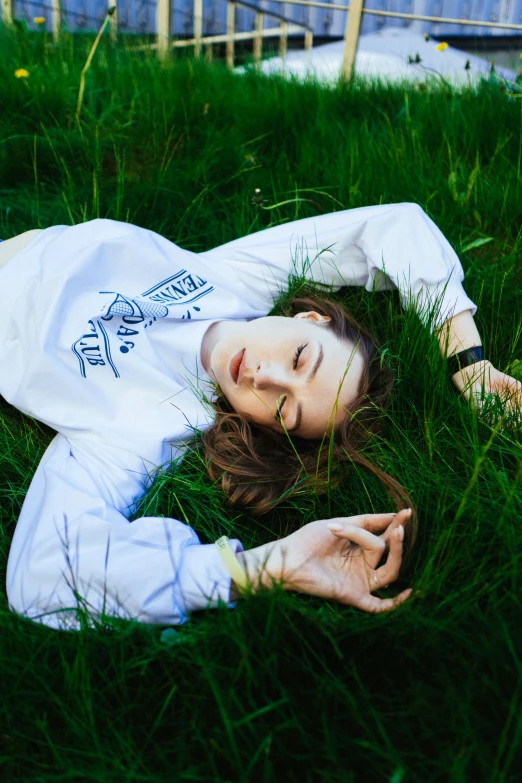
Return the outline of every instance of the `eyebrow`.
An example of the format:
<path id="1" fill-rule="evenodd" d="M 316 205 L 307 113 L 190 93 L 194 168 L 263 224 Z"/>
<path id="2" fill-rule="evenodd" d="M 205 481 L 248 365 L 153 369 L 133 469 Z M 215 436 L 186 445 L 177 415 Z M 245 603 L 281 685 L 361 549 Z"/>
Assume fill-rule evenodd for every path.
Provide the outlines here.
<path id="1" fill-rule="evenodd" d="M 310 383 L 314 378 L 323 360 L 324 356 L 324 351 L 323 347 L 321 343 L 319 343 L 319 354 L 317 359 L 307 379 L 307 383 Z M 296 421 L 294 425 L 291 429 L 287 430 L 288 433 L 296 431 L 300 427 L 302 420 L 302 404 L 300 401 L 297 406 L 297 412 Z"/>

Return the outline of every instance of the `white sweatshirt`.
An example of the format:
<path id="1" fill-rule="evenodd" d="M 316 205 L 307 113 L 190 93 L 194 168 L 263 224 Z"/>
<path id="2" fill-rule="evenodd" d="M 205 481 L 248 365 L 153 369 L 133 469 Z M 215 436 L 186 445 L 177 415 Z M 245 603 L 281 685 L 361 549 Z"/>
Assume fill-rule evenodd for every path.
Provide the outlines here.
<path id="1" fill-rule="evenodd" d="M 130 523 L 128 519 L 156 474 L 181 454 L 194 429 L 206 429 L 212 414 L 200 397 L 211 392 L 199 355 L 202 337 L 211 323 L 221 319 L 249 320 L 267 314 L 293 271 L 304 270 L 308 278 L 335 286 L 362 285 L 367 291 L 399 289 L 402 305 L 414 307 L 425 324 L 429 305 L 442 295 L 441 306 L 432 328 L 464 310 L 477 311 L 463 289 L 464 272 L 458 258 L 438 228 L 417 205 L 407 203 L 360 208 L 307 219 L 255 233 L 201 255 L 184 250 L 151 230 L 103 218 L 70 227 L 61 224 L 44 230 L 0 271 L 0 394 L 15 407 L 55 429 L 58 433 L 44 454 L 27 493 L 13 539 L 8 562 L 7 587 L 10 609 L 54 628 L 78 629 L 75 607 L 80 602 L 94 618 L 102 613 L 158 624 L 182 624 L 193 611 L 229 602 L 230 578 L 213 543 L 202 545 L 194 529 L 176 519 L 143 517 Z M 231 543 L 236 552 L 243 547 L 236 538 Z"/>

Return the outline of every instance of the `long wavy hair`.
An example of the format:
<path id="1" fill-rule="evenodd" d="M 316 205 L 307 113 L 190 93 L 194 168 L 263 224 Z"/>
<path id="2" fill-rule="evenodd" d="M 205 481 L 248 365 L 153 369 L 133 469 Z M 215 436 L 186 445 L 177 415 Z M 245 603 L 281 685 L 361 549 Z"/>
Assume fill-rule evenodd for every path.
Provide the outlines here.
<path id="1" fill-rule="evenodd" d="M 395 479 L 367 459 L 362 452 L 367 441 L 382 430 L 382 416 L 378 415 L 389 406 L 395 378 L 393 370 L 382 361 L 381 345 L 377 338 L 351 316 L 339 303 L 315 292 L 308 296 L 295 298 L 280 307 L 280 314 L 291 317 L 300 312 L 315 311 L 330 318 L 326 327 L 332 330 L 339 339 L 357 345 L 365 362 L 355 400 L 345 407 L 346 414 L 332 435 L 316 440 L 291 436 L 251 422 L 235 411 L 218 388 L 212 403 L 215 410 L 215 423 L 203 434 L 202 441 L 206 455 L 208 472 L 213 481 L 220 481 L 231 506 L 243 508 L 253 514 L 263 514 L 275 508 L 280 502 L 296 492 L 314 491 L 321 494 L 338 485 L 346 474 L 346 463 L 359 465 L 382 482 L 398 510 L 411 507 L 412 514 L 405 528 L 405 555 L 409 552 L 415 540 L 417 528 L 417 515 L 413 502 L 404 487 Z"/>

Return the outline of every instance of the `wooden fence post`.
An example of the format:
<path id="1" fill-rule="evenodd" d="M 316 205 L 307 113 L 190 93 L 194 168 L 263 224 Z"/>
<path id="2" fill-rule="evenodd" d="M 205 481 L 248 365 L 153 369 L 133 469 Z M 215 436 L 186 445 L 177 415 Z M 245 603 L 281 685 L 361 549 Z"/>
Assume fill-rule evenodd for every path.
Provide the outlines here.
<path id="1" fill-rule="evenodd" d="M 157 20 L 157 47 L 158 55 L 161 59 L 165 59 L 170 54 L 171 10 L 171 0 L 157 0 L 157 6 L 156 10 Z"/>
<path id="2" fill-rule="evenodd" d="M 349 79 L 352 75 L 357 48 L 362 12 L 364 0 L 350 0 L 350 9 L 347 13 L 347 19 L 344 38 L 344 50 L 343 61 L 341 71 L 341 78 Z"/>
<path id="3" fill-rule="evenodd" d="M 308 51 L 312 49 L 313 41 L 313 33 L 310 29 L 305 32 L 304 43 L 304 51 Z"/>
<path id="4" fill-rule="evenodd" d="M 58 43 L 60 37 L 61 25 L 61 13 L 60 4 L 59 0 L 51 0 L 51 11 L 52 25 L 53 39 L 55 43 Z"/>
<path id="5" fill-rule="evenodd" d="M 262 39 L 261 32 L 262 34 L 263 24 L 264 18 L 262 13 L 256 11 L 255 18 L 255 29 L 256 35 L 253 40 L 253 59 L 255 64 L 257 65 L 260 63 L 262 50 Z"/>
<path id="6" fill-rule="evenodd" d="M 235 3 L 229 0 L 227 7 L 227 36 L 233 36 L 235 31 Z M 226 61 L 229 68 L 233 69 L 234 65 L 234 39 L 230 38 L 226 43 Z"/>
<path id="7" fill-rule="evenodd" d="M 281 22 L 281 36 L 279 40 L 279 55 L 282 59 L 286 58 L 287 47 L 288 33 L 288 22 Z"/>
<path id="8" fill-rule="evenodd" d="M 2 0 L 2 22 L 5 27 L 13 27 L 14 11 L 14 0 Z"/>
<path id="9" fill-rule="evenodd" d="M 117 4 L 116 0 L 108 0 L 108 9 L 113 7 L 116 9 L 111 16 L 110 21 L 110 40 L 114 45 L 117 41 L 117 15 L 118 13 L 117 8 Z"/>
<path id="10" fill-rule="evenodd" d="M 201 44 L 203 21 L 203 0 L 194 0 L 194 11 L 193 15 L 194 21 L 194 38 L 196 39 L 195 48 L 195 56 L 200 58 L 201 52 Z"/>

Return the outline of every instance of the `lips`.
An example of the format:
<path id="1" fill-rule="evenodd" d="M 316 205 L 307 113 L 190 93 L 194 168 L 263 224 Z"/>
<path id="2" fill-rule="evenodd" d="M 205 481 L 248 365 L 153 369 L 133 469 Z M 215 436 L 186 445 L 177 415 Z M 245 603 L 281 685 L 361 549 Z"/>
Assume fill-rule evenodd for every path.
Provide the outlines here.
<path id="1" fill-rule="evenodd" d="M 232 359 L 230 363 L 229 369 L 231 377 L 235 384 L 237 384 L 242 367 L 245 353 L 245 349 L 241 349 Z"/>

